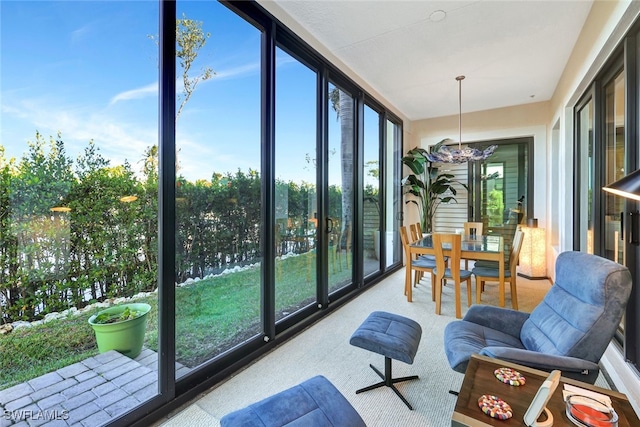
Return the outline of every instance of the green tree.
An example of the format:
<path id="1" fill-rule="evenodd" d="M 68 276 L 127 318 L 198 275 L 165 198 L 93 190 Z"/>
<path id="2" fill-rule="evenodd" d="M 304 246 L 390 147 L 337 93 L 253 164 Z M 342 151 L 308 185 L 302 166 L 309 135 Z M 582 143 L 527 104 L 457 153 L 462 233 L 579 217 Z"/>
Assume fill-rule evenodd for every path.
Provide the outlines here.
<path id="1" fill-rule="evenodd" d="M 138 271 L 144 270 L 145 265 L 139 256 L 142 251 L 146 230 L 141 219 L 141 202 L 144 191 L 143 186 L 135 177 L 130 165 L 125 161 L 123 165 L 111 167 L 108 161 L 101 156 L 91 141 L 83 155 L 78 157 L 76 175 L 81 178 L 74 188 L 70 205 L 73 214 L 72 233 L 74 244 L 74 276 L 83 282 L 81 290 L 90 289 L 93 299 L 101 299 L 114 296 L 132 296 L 136 291 L 154 289 L 156 277 L 140 279 Z M 83 295 L 75 295 L 77 305 L 84 305 Z"/>
<path id="2" fill-rule="evenodd" d="M 350 95 L 335 87 L 329 94 L 333 109 L 337 114 L 337 118 L 340 122 L 341 134 L 341 188 L 342 204 L 341 227 L 342 236 L 347 236 L 346 230 L 352 226 L 351 221 L 353 217 L 353 199 L 354 195 L 353 180 L 354 150 L 353 146 L 354 124 L 353 99 Z"/>
<path id="3" fill-rule="evenodd" d="M 202 67 L 199 74 L 190 77 L 190 72 L 198 56 L 200 49 L 204 47 L 208 38 L 210 37 L 210 32 L 205 34 L 202 28 L 202 22 L 189 19 L 183 14 L 183 18 L 176 21 L 176 41 L 178 46 L 176 50 L 176 56 L 179 60 L 180 65 L 182 69 L 182 80 L 183 84 L 182 95 L 177 96 L 180 102 L 176 117 L 177 121 L 184 107 L 191 97 L 197 86 L 201 82 L 209 79 L 216 73 L 209 67 Z"/>
<path id="4" fill-rule="evenodd" d="M 17 236 L 11 230 L 11 217 L 12 213 L 10 195 L 11 179 L 15 172 L 15 159 L 6 159 L 4 147 L 0 144 L 0 300 L 9 301 L 11 288 L 15 285 L 14 278 L 19 267 L 17 256 Z M 5 317 L 4 312 L 4 305 L 0 303 L 0 324 L 4 321 Z"/>
<path id="5" fill-rule="evenodd" d="M 487 206 L 487 212 L 489 219 L 489 225 L 501 225 L 503 222 L 504 206 L 503 197 L 503 191 L 494 188 L 490 191 L 488 195 Z"/>
<path id="6" fill-rule="evenodd" d="M 57 139 L 50 138 L 48 143 L 37 131 L 35 141 L 28 143 L 29 149 L 17 166 L 15 173 L 9 176 L 9 204 L 11 211 L 7 232 L 8 240 L 15 239 L 17 246 L 9 261 L 10 276 L 8 282 L 3 284 L 6 299 L 6 313 L 12 320 L 33 318 L 43 310 L 38 302 L 55 294 L 57 299 L 65 294 L 60 284 L 66 278 L 70 252 L 68 230 L 68 215 L 64 211 L 68 201 L 68 196 L 75 180 L 71 168 L 72 160 L 66 156 L 64 145 L 59 134 Z"/>
<path id="7" fill-rule="evenodd" d="M 191 71 L 198 57 L 200 51 L 205 45 L 210 36 L 210 33 L 205 33 L 202 28 L 203 24 L 202 21 L 189 20 L 184 13 L 182 19 L 176 19 L 176 53 L 182 72 L 181 78 L 182 82 L 182 92 L 178 96 L 179 105 L 176 115 L 176 121 L 177 123 L 183 109 L 193 94 L 198 84 L 211 78 L 215 75 L 215 71 L 211 68 L 207 66 L 202 66 L 199 73 L 192 76 Z M 158 44 L 159 36 L 148 36 Z"/>
<path id="8" fill-rule="evenodd" d="M 158 160 L 158 146 L 153 146 L 147 148 L 140 162 L 143 164 L 142 191 L 139 206 L 140 207 L 139 216 L 142 237 L 141 256 L 144 261 L 145 265 L 144 269 L 138 273 L 143 274 L 147 276 L 151 283 L 155 283 L 157 275 L 158 228 L 158 181 L 159 177 Z"/>

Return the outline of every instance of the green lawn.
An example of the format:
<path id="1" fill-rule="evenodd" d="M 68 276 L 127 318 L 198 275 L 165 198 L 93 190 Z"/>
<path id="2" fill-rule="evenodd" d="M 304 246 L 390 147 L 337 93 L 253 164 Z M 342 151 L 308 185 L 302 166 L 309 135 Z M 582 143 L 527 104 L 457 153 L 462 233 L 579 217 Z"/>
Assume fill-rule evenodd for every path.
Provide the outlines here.
<path id="1" fill-rule="evenodd" d="M 177 361 L 189 367 L 194 367 L 260 332 L 260 268 L 254 268 L 204 280 L 176 289 L 176 347 Z M 88 319 L 97 310 L 27 328 L 22 328 L 0 337 L 0 390 L 79 361 L 98 353 L 93 331 L 88 323 Z M 291 312 L 315 300 L 315 258 L 313 252 L 278 261 L 276 268 L 276 302 L 278 319 L 283 312 Z M 145 346 L 157 351 L 158 321 L 157 299 L 152 296 L 135 301 L 149 303 L 152 307 L 148 319 Z M 333 282 L 350 280 L 350 270 L 344 267 L 329 269 Z"/>

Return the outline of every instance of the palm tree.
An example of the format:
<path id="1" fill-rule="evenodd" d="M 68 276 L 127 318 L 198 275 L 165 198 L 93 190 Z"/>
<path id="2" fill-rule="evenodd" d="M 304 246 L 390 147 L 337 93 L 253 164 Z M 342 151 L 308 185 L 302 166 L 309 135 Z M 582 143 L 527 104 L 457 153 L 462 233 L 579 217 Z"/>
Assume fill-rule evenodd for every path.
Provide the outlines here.
<path id="1" fill-rule="evenodd" d="M 348 94 L 342 91 L 336 87 L 331 90 L 329 95 L 331 100 L 333 109 L 337 114 L 337 118 L 340 122 L 341 130 L 341 181 L 342 203 L 342 212 L 341 225 L 342 239 L 346 239 L 347 234 L 346 231 L 350 227 L 353 216 L 353 182 L 354 146 L 353 141 L 354 129 L 353 98 Z M 342 240 L 341 245 L 347 244 Z"/>

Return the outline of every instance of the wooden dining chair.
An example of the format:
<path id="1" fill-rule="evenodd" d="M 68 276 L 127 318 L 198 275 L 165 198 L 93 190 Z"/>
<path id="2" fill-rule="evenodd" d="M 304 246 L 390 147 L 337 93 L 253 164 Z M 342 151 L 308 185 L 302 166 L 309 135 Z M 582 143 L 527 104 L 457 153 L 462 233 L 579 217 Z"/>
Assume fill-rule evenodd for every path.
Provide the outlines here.
<path id="1" fill-rule="evenodd" d="M 517 274 L 516 270 L 520 251 L 522 246 L 524 235 L 523 231 L 517 229 L 514 235 L 510 252 L 508 266 L 505 266 L 504 277 L 505 283 L 509 281 L 513 309 L 518 310 L 517 293 Z M 481 304 L 481 295 L 484 290 L 485 282 L 497 282 L 500 280 L 499 269 L 496 265 L 496 267 L 474 267 L 471 272 L 475 275 L 476 285 L 476 303 Z"/>
<path id="2" fill-rule="evenodd" d="M 420 238 L 422 238 L 421 227 L 419 222 L 417 223 L 409 225 L 410 239 L 410 243 L 416 242 Z M 416 276 L 414 284 L 415 287 L 419 283 L 423 276 L 423 272 L 416 271 Z M 427 256 L 421 255 L 415 258 L 424 257 L 431 257 L 432 260 L 435 261 L 435 257 L 431 255 Z"/>
<path id="3" fill-rule="evenodd" d="M 433 271 L 436 265 L 435 259 L 433 260 L 417 257 L 411 252 L 409 236 L 406 227 L 402 226 L 400 228 L 400 234 L 402 243 L 405 253 L 407 273 L 406 273 L 404 294 L 408 296 L 413 282 L 414 287 L 425 272 L 431 274 L 432 290 L 432 299 L 434 302 L 436 293 L 434 288 L 435 278 Z M 412 281 L 412 272 L 415 273 L 414 279 Z"/>
<path id="4" fill-rule="evenodd" d="M 436 233 L 432 235 L 433 241 L 433 245 L 436 257 L 436 267 L 433 272 L 435 276 L 436 296 L 436 315 L 441 313 L 442 286 L 445 279 L 453 281 L 455 289 L 455 298 L 456 318 L 461 318 L 461 283 L 466 281 L 467 291 L 467 298 L 468 306 L 470 306 L 472 301 L 471 292 L 471 280 L 472 272 L 465 269 L 461 269 L 461 246 L 462 236 L 459 234 L 452 234 Z M 449 256 L 450 268 L 446 267 L 444 250 L 450 248 L 450 252 Z M 448 244 L 449 248 L 443 246 Z"/>
<path id="5" fill-rule="evenodd" d="M 483 236 L 483 222 L 464 222 L 463 224 L 464 230 L 464 234 L 468 236 Z M 469 269 L 468 261 L 469 260 L 465 259 L 465 269 Z"/>
<path id="6" fill-rule="evenodd" d="M 410 234 L 412 242 L 416 241 L 420 238 L 422 238 L 422 235 L 420 223 L 416 223 L 414 224 L 410 224 L 409 229 L 410 227 Z"/>
<path id="7" fill-rule="evenodd" d="M 421 226 L 419 222 L 410 225 L 410 230 L 411 234 L 412 242 L 414 242 L 424 237 L 424 235 L 422 231 Z M 419 255 L 419 258 L 434 260 L 435 262 L 435 255 L 427 254 L 426 254 Z M 445 260 L 448 264 L 448 257 L 445 257 Z"/>
<path id="8" fill-rule="evenodd" d="M 409 229 L 410 231 L 411 243 L 415 242 L 423 238 L 423 235 L 420 223 L 418 222 L 414 224 L 410 224 Z M 427 254 L 422 254 L 415 257 L 418 259 L 430 260 L 435 262 L 435 255 Z M 422 277 L 422 272 L 417 272 L 416 284 L 419 283 Z M 446 261 L 448 264 L 448 257 Z"/>
<path id="9" fill-rule="evenodd" d="M 464 233 L 467 235 L 475 235 L 479 236 L 483 235 L 483 223 L 481 222 L 464 222 L 463 226 L 464 228 Z"/>

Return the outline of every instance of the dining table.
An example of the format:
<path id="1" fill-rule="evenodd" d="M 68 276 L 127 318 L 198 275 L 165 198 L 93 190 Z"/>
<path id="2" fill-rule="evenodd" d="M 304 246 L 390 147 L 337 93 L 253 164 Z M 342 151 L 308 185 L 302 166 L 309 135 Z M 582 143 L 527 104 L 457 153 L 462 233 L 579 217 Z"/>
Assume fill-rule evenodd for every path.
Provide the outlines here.
<path id="1" fill-rule="evenodd" d="M 504 274 L 505 270 L 504 249 L 504 239 L 502 235 L 476 235 L 462 234 L 461 239 L 461 258 L 471 260 L 480 260 L 497 261 L 499 268 L 499 306 L 505 307 L 505 287 Z M 410 255 L 413 260 L 415 256 L 427 254 L 435 255 L 433 244 L 432 234 L 425 234 L 422 238 L 414 242 L 409 245 Z M 406 268 L 407 300 L 412 302 L 411 269 L 410 261 L 408 259 Z M 445 244 L 443 247 L 445 255 L 451 255 L 450 249 Z M 436 289 L 436 296 L 442 290 L 439 285 Z"/>

